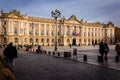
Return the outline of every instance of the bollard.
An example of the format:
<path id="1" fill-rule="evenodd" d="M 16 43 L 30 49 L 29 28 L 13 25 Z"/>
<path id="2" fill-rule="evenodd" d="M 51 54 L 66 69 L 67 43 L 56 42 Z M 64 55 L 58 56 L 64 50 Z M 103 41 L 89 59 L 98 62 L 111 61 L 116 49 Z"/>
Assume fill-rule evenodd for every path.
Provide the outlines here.
<path id="1" fill-rule="evenodd" d="M 64 52 L 64 57 L 68 57 L 67 58 L 69 57 L 70 59 L 71 55 L 71 52 Z"/>
<path id="2" fill-rule="evenodd" d="M 83 58 L 84 61 L 87 61 L 87 55 L 84 55 Z"/>
<path id="3" fill-rule="evenodd" d="M 49 50 L 48 55 L 50 55 L 50 51 Z"/>
<path id="4" fill-rule="evenodd" d="M 73 49 L 73 59 L 75 56 L 77 60 L 77 49 L 75 49 L 77 48 Z"/>
<path id="5" fill-rule="evenodd" d="M 45 51 L 45 56 L 47 52 L 48 51 Z"/>
<path id="6" fill-rule="evenodd" d="M 55 52 L 53 52 L 53 57 L 55 54 Z"/>
<path id="7" fill-rule="evenodd" d="M 60 52 L 58 52 L 58 56 L 60 56 Z"/>
<path id="8" fill-rule="evenodd" d="M 98 56 L 98 62 L 103 62 L 103 57 L 102 56 Z"/>
<path id="9" fill-rule="evenodd" d="M 119 56 L 117 56 L 119 55 L 115 56 L 115 61 L 118 62 L 119 62 Z"/>

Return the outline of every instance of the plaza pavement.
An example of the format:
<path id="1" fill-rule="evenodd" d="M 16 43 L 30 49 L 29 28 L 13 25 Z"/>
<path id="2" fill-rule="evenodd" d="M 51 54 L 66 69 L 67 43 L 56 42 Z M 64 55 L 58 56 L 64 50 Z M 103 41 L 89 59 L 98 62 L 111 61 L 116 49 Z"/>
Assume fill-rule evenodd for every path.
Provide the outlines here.
<path id="1" fill-rule="evenodd" d="M 116 53 L 114 50 L 114 45 L 111 46 L 108 47 L 110 47 L 110 51 L 108 55 L 109 59 L 108 62 L 100 63 L 97 61 L 97 57 L 99 54 L 98 50 L 98 46 L 92 47 L 94 46 L 90 46 L 72 47 L 73 48 L 65 47 L 57 47 L 59 48 L 58 51 L 62 52 L 66 51 L 70 51 L 72 52 L 74 48 L 77 48 L 78 52 L 78 54 L 77 61 L 72 58 L 74 57 L 71 57 L 71 59 L 64 59 L 62 54 L 61 57 L 55 57 L 58 55 L 51 55 L 37 54 L 32 52 L 24 51 L 19 51 L 18 56 L 18 57 L 15 61 L 15 65 L 13 68 L 14 72 L 16 76 L 17 80 L 119 80 L 120 78 L 120 62 L 115 62 L 115 57 Z M 54 51 L 54 47 L 43 47 L 44 50 L 50 51 Z M 86 54 L 88 57 L 87 63 L 86 61 L 84 64 L 83 60 L 83 54 Z M 1 53 L 2 53 L 3 50 L 0 49 Z"/>
<path id="2" fill-rule="evenodd" d="M 58 52 L 62 52 L 61 56 L 63 57 L 63 52 L 68 51 L 70 51 L 72 54 L 73 56 L 73 49 L 77 49 L 77 55 L 78 53 L 77 57 L 77 61 L 84 62 L 83 59 L 83 55 L 87 55 L 87 62 L 86 63 L 97 65 L 106 67 L 118 70 L 120 70 L 120 62 L 116 62 L 115 59 L 116 54 L 115 49 L 115 45 L 109 45 L 110 50 L 108 54 L 108 62 L 104 62 L 102 63 L 98 62 L 98 56 L 100 55 L 99 52 L 99 47 L 97 44 L 94 48 L 94 46 L 74 46 L 71 48 L 68 47 L 70 46 L 58 47 Z M 48 46 L 42 48 L 47 51 L 52 51 L 50 52 L 54 51 L 54 47 L 46 47 Z M 72 55 L 71 59 L 74 60 L 74 58 Z"/>
<path id="3" fill-rule="evenodd" d="M 18 57 L 15 61 L 15 66 L 13 68 L 14 72 L 16 76 L 17 80 L 119 80 L 120 78 L 120 71 L 105 67 L 101 66 L 98 66 L 81 62 L 68 59 L 55 57 L 41 54 L 36 54 L 31 52 L 19 51 Z"/>

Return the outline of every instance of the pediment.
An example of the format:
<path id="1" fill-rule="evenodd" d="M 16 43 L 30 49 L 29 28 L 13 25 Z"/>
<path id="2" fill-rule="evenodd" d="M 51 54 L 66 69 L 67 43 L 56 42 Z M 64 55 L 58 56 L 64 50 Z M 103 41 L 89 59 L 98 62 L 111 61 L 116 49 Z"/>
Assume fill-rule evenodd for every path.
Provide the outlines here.
<path id="1" fill-rule="evenodd" d="M 17 18 L 21 18 L 22 16 L 19 11 L 15 10 L 11 10 L 9 13 L 8 17 Z"/>
<path id="2" fill-rule="evenodd" d="M 72 15 L 68 20 L 69 23 L 74 24 L 82 24 L 82 22 L 77 19 L 75 15 Z"/>
<path id="3" fill-rule="evenodd" d="M 75 19 L 71 20 L 67 20 L 67 23 L 72 24 L 78 24 L 79 25 L 83 23 L 77 20 L 73 20 Z"/>
<path id="4" fill-rule="evenodd" d="M 10 14 L 8 17 L 18 18 L 19 16 L 18 15 Z"/>

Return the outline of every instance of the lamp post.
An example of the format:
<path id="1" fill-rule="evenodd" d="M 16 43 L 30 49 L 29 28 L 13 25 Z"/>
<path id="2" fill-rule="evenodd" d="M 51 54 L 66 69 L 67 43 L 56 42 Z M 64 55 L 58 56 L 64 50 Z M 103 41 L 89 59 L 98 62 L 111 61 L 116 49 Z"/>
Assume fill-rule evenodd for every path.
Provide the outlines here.
<path id="1" fill-rule="evenodd" d="M 58 29 L 57 20 L 60 16 L 61 18 L 61 12 L 59 10 L 55 9 L 55 10 L 51 12 L 53 18 L 55 19 L 56 23 L 56 36 L 55 40 L 56 38 L 55 43 L 55 51 L 57 51 L 58 47 L 57 49 L 58 41 Z"/>

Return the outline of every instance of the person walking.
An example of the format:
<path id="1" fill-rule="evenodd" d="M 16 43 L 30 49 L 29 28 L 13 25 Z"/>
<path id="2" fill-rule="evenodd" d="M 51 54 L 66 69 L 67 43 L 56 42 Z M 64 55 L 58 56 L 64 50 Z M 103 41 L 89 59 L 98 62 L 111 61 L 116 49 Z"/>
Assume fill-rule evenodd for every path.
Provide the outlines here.
<path id="1" fill-rule="evenodd" d="M 16 57 L 17 59 L 17 52 L 18 54 L 16 47 L 12 45 L 14 44 L 11 42 L 10 42 L 8 46 L 4 49 L 3 54 L 5 56 L 7 64 L 11 67 L 15 66 L 14 65 L 13 61 Z"/>
<path id="2" fill-rule="evenodd" d="M 104 59 L 107 63 L 108 59 L 107 55 L 109 52 L 109 47 L 106 42 L 105 44 L 104 42 L 104 52 L 105 56 L 104 54 Z"/>
<path id="3" fill-rule="evenodd" d="M 100 42 L 99 47 L 99 52 L 101 55 L 101 61 L 103 62 L 104 50 L 104 43 L 102 42 Z"/>

